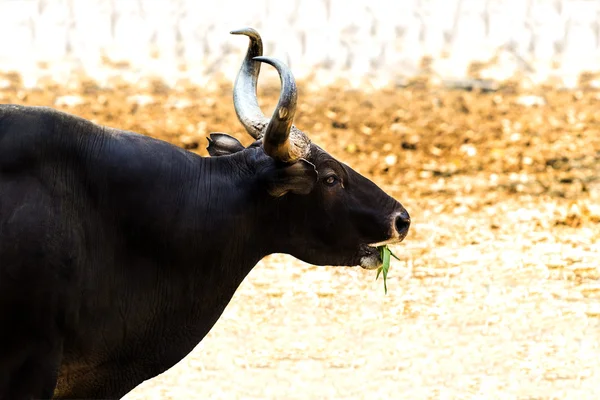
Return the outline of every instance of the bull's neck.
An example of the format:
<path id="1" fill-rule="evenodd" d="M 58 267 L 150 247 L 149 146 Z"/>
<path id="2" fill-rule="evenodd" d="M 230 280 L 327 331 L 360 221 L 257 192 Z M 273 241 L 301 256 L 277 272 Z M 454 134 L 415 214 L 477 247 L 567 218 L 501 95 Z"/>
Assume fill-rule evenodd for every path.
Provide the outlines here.
<path id="1" fill-rule="evenodd" d="M 186 227 L 192 230 L 191 239 L 194 243 L 198 262 L 207 262 L 206 268 L 202 268 L 201 273 L 225 274 L 232 282 L 241 282 L 259 260 L 268 254 L 264 241 L 265 220 L 261 220 L 261 202 L 255 172 L 245 153 L 241 152 L 228 156 L 202 158 L 198 169 L 197 186 L 192 188 L 193 206 L 189 208 L 189 214 L 185 217 L 192 223 Z"/>

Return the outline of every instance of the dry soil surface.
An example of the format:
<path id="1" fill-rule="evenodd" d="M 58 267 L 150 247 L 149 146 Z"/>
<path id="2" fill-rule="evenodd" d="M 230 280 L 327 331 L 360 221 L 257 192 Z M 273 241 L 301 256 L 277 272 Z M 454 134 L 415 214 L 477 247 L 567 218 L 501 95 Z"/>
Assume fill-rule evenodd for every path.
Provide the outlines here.
<path id="1" fill-rule="evenodd" d="M 375 181 L 405 205 L 414 221 L 406 241 L 392 248 L 401 260 L 392 263 L 386 296 L 381 278 L 375 281 L 375 272 L 354 268 L 332 268 L 307 265 L 288 256 L 274 255 L 261 261 L 242 284 L 220 320 L 197 348 L 174 368 L 134 389 L 125 399 L 598 399 L 600 395 L 600 94 L 595 90 L 557 91 L 547 87 L 522 90 L 512 85 L 490 93 L 445 90 L 421 84 L 385 90 L 346 90 L 341 85 L 315 89 L 309 82 L 299 82 L 300 94 L 296 125 L 307 132 L 317 144 Z M 206 156 L 206 134 L 215 131 L 229 132 L 247 144 L 252 141 L 237 122 L 231 101 L 231 83 L 216 83 L 210 88 L 196 88 L 182 82 L 172 89 L 151 79 L 133 84 L 115 80 L 102 85 L 79 78 L 69 85 L 41 83 L 38 90 L 22 90 L 17 76 L 8 76 L 0 95 L 0 102 L 53 106 L 101 123 L 158 137 Z M 277 101 L 278 85 L 266 84 L 258 91 L 267 116 Z"/>

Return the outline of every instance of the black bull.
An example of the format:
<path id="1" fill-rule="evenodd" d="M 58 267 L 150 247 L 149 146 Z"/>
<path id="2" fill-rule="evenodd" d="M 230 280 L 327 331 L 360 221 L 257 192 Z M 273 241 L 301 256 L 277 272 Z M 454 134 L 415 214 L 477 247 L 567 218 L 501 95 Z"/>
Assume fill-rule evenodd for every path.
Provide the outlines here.
<path id="1" fill-rule="evenodd" d="M 246 149 L 236 139 L 224 134 L 211 134 L 208 150 L 212 157 L 204 158 L 170 144 L 143 135 L 100 126 L 80 118 L 50 109 L 9 105 L 0 105 L 0 399 L 59 398 L 119 398 L 142 382 L 163 372 L 185 357 L 213 327 L 243 279 L 262 258 L 273 253 L 286 253 L 311 264 L 376 268 L 382 263 L 375 245 L 403 240 L 411 222 L 405 209 L 372 182 L 333 158 L 292 125 L 296 104 L 296 86 L 291 72 L 277 59 L 262 57 L 261 37 L 252 28 L 233 32 L 249 36 L 251 43 L 235 84 L 234 101 L 239 120 L 256 141 Z M 280 100 L 271 120 L 264 117 L 256 101 L 256 83 L 262 61 L 277 68 L 282 84 Z"/>

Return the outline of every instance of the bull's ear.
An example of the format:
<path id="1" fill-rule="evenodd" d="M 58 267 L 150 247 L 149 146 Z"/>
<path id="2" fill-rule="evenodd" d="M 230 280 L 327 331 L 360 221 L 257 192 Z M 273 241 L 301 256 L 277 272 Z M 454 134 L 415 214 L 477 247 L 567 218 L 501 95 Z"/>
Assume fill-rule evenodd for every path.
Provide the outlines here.
<path id="1" fill-rule="evenodd" d="M 211 133 L 207 139 L 209 143 L 207 147 L 210 156 L 214 157 L 233 154 L 245 149 L 244 146 L 236 139 L 228 134 L 222 133 Z"/>
<path id="2" fill-rule="evenodd" d="M 268 177 L 267 188 L 269 194 L 275 197 L 280 197 L 289 192 L 304 195 L 309 194 L 313 189 L 317 181 L 318 175 L 315 165 L 304 159 L 301 159 L 293 164 L 276 168 L 273 173 Z"/>

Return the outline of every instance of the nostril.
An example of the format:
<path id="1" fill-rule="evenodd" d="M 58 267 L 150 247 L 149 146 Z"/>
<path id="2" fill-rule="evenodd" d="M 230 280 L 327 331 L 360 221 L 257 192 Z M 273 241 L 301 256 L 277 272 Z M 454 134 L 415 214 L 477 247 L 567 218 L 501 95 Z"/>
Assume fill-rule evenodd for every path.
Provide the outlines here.
<path id="1" fill-rule="evenodd" d="M 410 217 L 407 213 L 403 213 L 396 217 L 395 222 L 395 228 L 397 232 L 401 235 L 405 235 L 408 231 L 411 222 Z"/>

